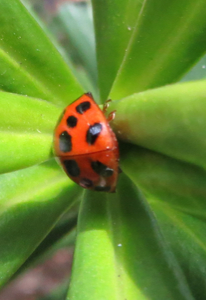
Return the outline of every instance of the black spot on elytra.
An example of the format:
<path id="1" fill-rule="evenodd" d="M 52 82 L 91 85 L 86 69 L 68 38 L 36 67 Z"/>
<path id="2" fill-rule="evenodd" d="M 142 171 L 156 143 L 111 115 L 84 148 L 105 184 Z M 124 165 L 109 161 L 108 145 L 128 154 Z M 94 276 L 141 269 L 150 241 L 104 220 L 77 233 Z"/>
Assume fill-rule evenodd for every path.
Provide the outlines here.
<path id="1" fill-rule="evenodd" d="M 90 179 L 86 178 L 81 178 L 80 183 L 79 183 L 82 187 L 86 188 L 90 188 L 93 187 L 93 183 Z"/>
<path id="2" fill-rule="evenodd" d="M 59 147 L 62 152 L 67 153 L 65 152 L 70 152 L 72 149 L 72 143 L 71 141 L 72 137 L 67 133 L 69 132 L 65 131 L 61 133 L 59 137 Z"/>
<path id="3" fill-rule="evenodd" d="M 73 128 L 76 127 L 78 119 L 77 121 L 77 118 L 74 116 L 69 116 L 67 119 L 67 123 L 68 127 L 69 127 Z"/>
<path id="4" fill-rule="evenodd" d="M 63 163 L 65 167 L 67 172 L 70 176 L 77 177 L 80 175 L 80 169 L 76 161 L 74 160 L 64 160 Z"/>
<path id="5" fill-rule="evenodd" d="M 94 171 L 101 176 L 105 177 L 109 177 L 113 175 L 114 172 L 113 169 L 112 169 L 108 167 L 104 164 L 99 161 L 92 161 L 91 166 Z"/>
<path id="6" fill-rule="evenodd" d="M 91 104 L 90 103 L 89 101 L 85 101 L 81 103 L 77 106 L 76 107 L 76 111 L 80 114 L 82 114 L 89 109 L 90 109 Z"/>
<path id="7" fill-rule="evenodd" d="M 93 189 L 96 191 L 100 191 L 109 192 L 111 188 L 110 186 L 97 186 Z"/>
<path id="8" fill-rule="evenodd" d="M 96 123 L 93 125 L 91 125 L 87 131 L 86 138 L 87 143 L 91 145 L 93 145 L 95 142 L 100 133 L 101 133 L 102 129 L 102 125 L 100 123 Z"/>

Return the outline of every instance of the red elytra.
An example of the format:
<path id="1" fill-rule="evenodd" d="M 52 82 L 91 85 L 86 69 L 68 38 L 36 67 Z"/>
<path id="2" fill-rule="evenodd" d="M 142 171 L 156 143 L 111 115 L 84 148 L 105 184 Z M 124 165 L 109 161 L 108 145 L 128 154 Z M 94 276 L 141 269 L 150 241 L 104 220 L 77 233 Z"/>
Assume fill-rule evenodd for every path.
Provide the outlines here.
<path id="1" fill-rule="evenodd" d="M 119 170 L 119 151 L 116 137 L 110 126 L 108 121 L 104 114 L 107 106 L 106 104 L 103 111 L 100 109 L 93 99 L 91 93 L 86 93 L 66 107 L 56 128 L 54 134 L 54 151 L 65 171 L 71 179 L 84 188 L 100 191 L 111 192 L 115 192 Z M 111 113 L 109 120 L 114 116 Z"/>

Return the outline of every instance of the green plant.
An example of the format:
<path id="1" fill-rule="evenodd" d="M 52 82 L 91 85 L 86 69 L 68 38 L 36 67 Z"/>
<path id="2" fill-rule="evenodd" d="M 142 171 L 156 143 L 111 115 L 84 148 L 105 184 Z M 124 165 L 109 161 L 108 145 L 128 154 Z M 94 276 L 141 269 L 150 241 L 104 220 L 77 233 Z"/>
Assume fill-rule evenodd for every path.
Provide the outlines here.
<path id="1" fill-rule="evenodd" d="M 81 199 L 78 221 L 75 254 L 72 277 L 67 299 L 113 300 L 162 299 L 205 299 L 206 295 L 206 240 L 205 236 L 206 186 L 205 156 L 206 98 L 206 80 L 200 80 L 175 83 L 204 55 L 206 48 L 206 0 L 173 0 L 165 4 L 164 0 L 136 1 L 92 0 L 93 7 L 99 80 L 99 90 L 101 102 L 109 98 L 114 99 L 109 110 L 117 110 L 113 127 L 120 141 L 122 170 L 116 194 L 109 194 L 84 191 L 68 179 L 54 159 L 52 149 L 53 130 L 64 106 L 80 96 L 84 91 L 58 52 L 42 29 L 18 0 L 2 0 L 0 4 L 0 71 L 0 127 L 0 171 L 1 198 L 0 215 L 0 281 L 2 286 L 25 266 L 38 257 L 66 231 L 51 235 L 58 229 L 58 220 L 76 204 L 73 214 L 66 219 L 69 230 L 74 227 L 75 214 L 78 209 L 77 202 Z M 197 65 L 184 79 L 205 77 L 205 64 Z M 95 62 L 91 65 L 87 60 L 88 71 L 93 79 L 93 90 L 97 94 Z"/>

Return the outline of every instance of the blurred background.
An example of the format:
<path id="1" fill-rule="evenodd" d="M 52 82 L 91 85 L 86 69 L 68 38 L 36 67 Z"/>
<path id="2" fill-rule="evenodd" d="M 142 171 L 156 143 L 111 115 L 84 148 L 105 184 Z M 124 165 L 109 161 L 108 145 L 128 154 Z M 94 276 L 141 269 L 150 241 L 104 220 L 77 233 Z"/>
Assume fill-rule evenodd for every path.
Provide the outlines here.
<path id="1" fill-rule="evenodd" d="M 86 90 L 84 91 L 92 91 L 96 100 L 98 98 L 97 83 L 97 69 L 94 32 L 92 12 L 91 2 L 87 0 L 83 1 L 75 0 L 22 0 L 23 3 L 47 33 L 62 55 L 69 66 L 73 71 L 78 80 Z"/>

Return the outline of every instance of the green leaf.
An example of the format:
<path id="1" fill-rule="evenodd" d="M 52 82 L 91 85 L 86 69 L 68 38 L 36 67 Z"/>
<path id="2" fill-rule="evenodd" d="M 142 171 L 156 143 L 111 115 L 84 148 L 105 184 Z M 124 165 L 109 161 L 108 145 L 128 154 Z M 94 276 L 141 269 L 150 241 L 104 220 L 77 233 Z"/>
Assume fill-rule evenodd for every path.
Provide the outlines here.
<path id="1" fill-rule="evenodd" d="M 205 212 L 206 208 L 206 203 L 204 200 L 206 196 L 206 188 L 205 184 L 206 176 L 206 171 L 201 168 L 157 153 L 149 150 L 132 145 L 125 144 L 121 152 L 122 153 L 121 166 L 126 173 L 144 192 L 147 198 L 151 198 L 151 204 L 154 202 L 163 207 L 175 209 L 194 216 L 197 218 L 206 218 Z"/>
<path id="2" fill-rule="evenodd" d="M 139 13 L 142 5 L 142 1 L 134 1 L 106 0 L 92 0 L 93 8 L 94 21 L 96 37 L 97 59 L 98 68 L 99 74 L 99 80 L 100 94 L 103 101 L 107 98 L 122 61 L 125 55 L 126 50 L 132 35 L 132 30 L 134 27 Z"/>
<path id="3" fill-rule="evenodd" d="M 181 80 L 182 82 L 186 81 L 190 81 L 204 79 L 206 78 L 206 55 L 204 55 L 194 66 Z"/>
<path id="4" fill-rule="evenodd" d="M 1 108 L 0 113 L 0 173 L 4 173 L 23 168 L 39 163 L 52 158 L 53 156 L 53 132 L 58 119 L 61 113 L 61 109 L 45 101 L 5 92 L 0 92 L 0 104 Z"/>
<path id="5" fill-rule="evenodd" d="M 206 256 L 206 245 L 205 236 L 206 226 L 205 217 L 203 218 L 179 211 L 162 206 L 160 203 L 154 203 L 153 207 L 162 231 L 165 238 L 169 239 L 171 247 L 177 258 L 192 292 L 194 299 L 204 299 L 206 296 L 206 281 L 205 276 L 206 270 L 205 266 Z M 194 202 L 197 200 L 194 198 Z"/>
<path id="6" fill-rule="evenodd" d="M 52 256 L 55 253 L 60 249 L 70 246 L 74 246 L 74 244 L 76 236 L 76 230 L 75 230 L 77 222 L 77 212 L 74 217 L 71 213 L 70 217 L 65 220 L 65 213 L 63 216 L 57 223 L 51 231 L 38 246 L 21 267 L 15 275 L 16 276 L 30 267 L 40 263 L 48 258 L 48 256 Z M 75 202 L 78 202 L 78 199 L 75 199 Z M 69 212 L 69 214 L 71 210 L 70 208 Z M 80 196 L 81 198 L 81 193 Z M 72 208 L 73 210 L 73 205 Z"/>
<path id="7" fill-rule="evenodd" d="M 75 259 L 73 267 L 72 278 L 68 298 L 72 300 L 85 299 L 105 299 L 109 300 L 120 299 L 155 299 L 194 299 L 188 286 L 181 270 L 167 243 L 162 236 L 157 224 L 154 216 L 144 198 L 127 177 L 122 174 L 120 180 L 117 193 L 113 195 L 100 194 L 88 192 L 82 204 L 80 211 L 77 240 L 75 252 Z"/>
<path id="8" fill-rule="evenodd" d="M 171 1 L 166 5 L 164 0 L 144 1 L 105 1 L 93 0 L 94 12 L 94 17 L 96 28 L 97 52 L 101 94 L 103 99 L 109 96 L 113 99 L 121 98 L 140 91 L 174 82 L 180 79 L 183 74 L 205 53 L 206 47 L 206 20 L 205 16 L 206 4 L 205 0 L 184 0 L 180 1 L 176 0 Z"/>
<path id="9" fill-rule="evenodd" d="M 67 177 L 58 166 L 54 160 L 37 166 L 6 174 L 0 176 L 0 187 L 1 191 L 0 202 L 0 234 L 1 238 L 0 257 L 1 261 L 0 266 L 0 285 L 3 285 L 12 276 L 31 254 L 49 232 L 62 214 L 74 203 L 75 199 L 82 190 L 71 181 Z"/>
<path id="10" fill-rule="evenodd" d="M 68 36 L 70 42 L 75 49 L 75 53 L 82 64 L 85 68 L 87 72 L 87 76 L 89 76 L 94 86 L 97 86 L 97 67 L 96 60 L 95 43 L 94 36 L 93 25 L 90 8 L 85 1 L 84 6 L 81 2 L 78 6 L 77 3 L 65 3 L 61 5 L 58 12 L 58 16 L 60 21 L 63 25 Z"/>
<path id="11" fill-rule="evenodd" d="M 0 65 L 1 73 L 0 86 L 2 90 L 44 99 L 50 101 L 59 105 L 63 105 L 76 99 L 83 92 L 58 52 L 40 27 L 19 0 L 1 0 L 0 24 L 1 28 L 0 39 Z"/>
<path id="12" fill-rule="evenodd" d="M 195 299 L 204 299 L 206 296 L 205 262 L 206 258 L 206 239 L 205 235 L 206 225 L 206 204 L 205 200 L 206 196 L 206 172 L 201 168 L 169 158 L 148 150 L 129 145 L 125 145 L 122 152 L 121 166 L 128 176 L 132 179 L 134 183 L 140 187 L 147 199 L 150 206 L 153 211 L 165 240 L 169 243 L 178 261 L 190 287 Z"/>
<path id="13" fill-rule="evenodd" d="M 113 122 L 113 126 L 119 138 L 124 141 L 130 142 L 135 144 L 178 159 L 206 167 L 206 130 L 206 81 L 196 81 L 172 85 L 161 88 L 151 90 L 130 96 L 120 101 L 112 102 L 110 106 L 110 110 L 117 110 L 116 116 Z"/>
<path id="14" fill-rule="evenodd" d="M 93 0 L 96 31 L 101 96 L 103 100 L 110 94 L 115 99 L 131 95 L 121 101 L 113 102 L 109 109 L 117 111 L 113 126 L 119 138 L 129 143 L 121 151 L 121 166 L 127 176 L 121 174 L 116 194 L 86 192 L 81 206 L 78 228 L 78 235 L 71 284 L 68 299 L 103 300 L 172 299 L 201 300 L 206 298 L 205 204 L 206 191 L 205 186 L 205 123 L 206 115 L 205 106 L 206 94 L 205 81 L 173 85 L 136 94 L 132 93 L 178 80 L 205 52 L 205 12 L 206 4 L 204 0 L 173 0 L 166 4 L 161 0 L 147 1 Z M 62 109 L 53 106 L 72 102 L 82 91 L 56 50 L 37 24 L 18 0 L 2 0 L 1 5 L 0 63 L 1 71 L 0 87 L 5 90 L 42 98 L 55 104 L 50 104 L 42 100 L 1 92 L 0 135 L 1 172 L 7 172 L 37 164 L 33 167 L 10 173 L 0 175 L 0 235 L 1 239 L 0 256 L 0 285 L 4 284 L 42 253 L 66 231 L 64 225 L 60 232 L 53 229 L 59 219 L 82 194 L 82 190 L 67 177 L 53 159 L 52 147 L 53 131 Z M 42 164 L 38 164 L 48 159 L 52 160 Z"/>

